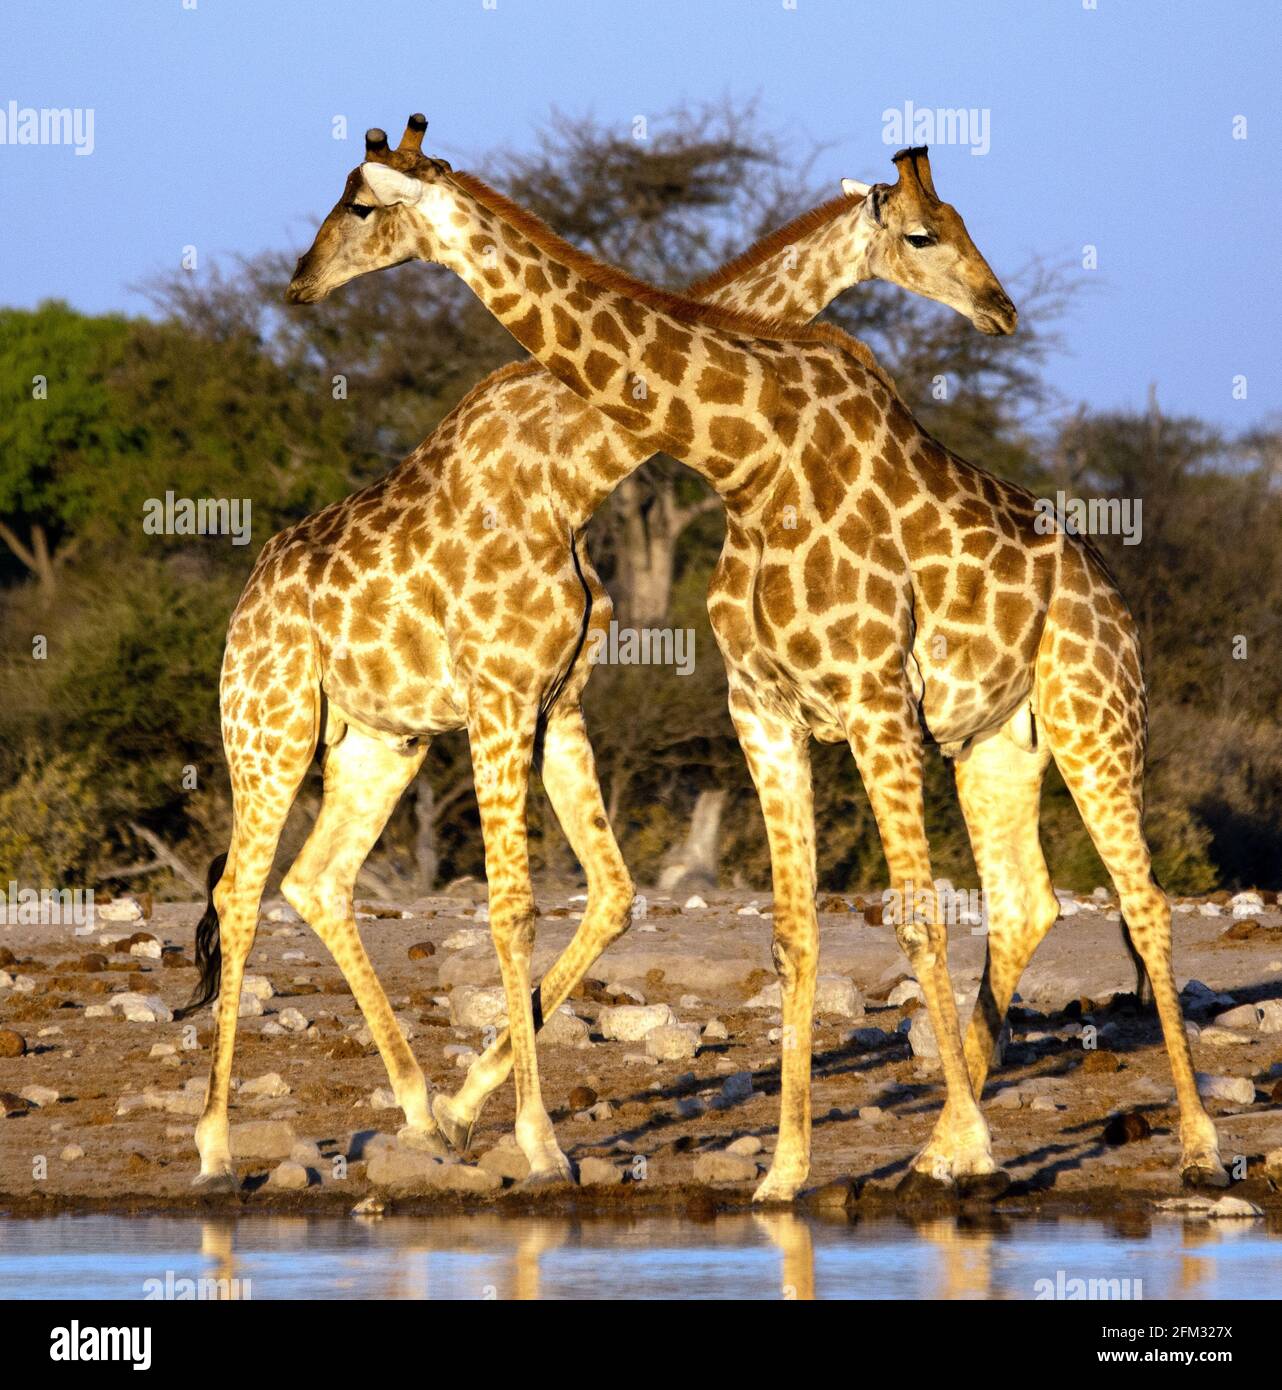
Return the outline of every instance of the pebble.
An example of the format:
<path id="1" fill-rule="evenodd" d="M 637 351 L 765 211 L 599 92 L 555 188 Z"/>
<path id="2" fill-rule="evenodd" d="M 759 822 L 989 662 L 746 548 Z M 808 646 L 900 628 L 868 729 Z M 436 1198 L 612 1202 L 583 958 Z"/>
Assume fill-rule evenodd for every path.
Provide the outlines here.
<path id="1" fill-rule="evenodd" d="M 409 959 L 415 961 L 428 959 L 435 955 L 436 946 L 430 941 L 423 941 L 409 946 L 407 954 Z"/>
<path id="2" fill-rule="evenodd" d="M 61 1152 L 60 1157 L 61 1161 L 68 1163 L 75 1162 L 84 1157 L 85 1151 L 82 1146 L 75 1144 L 68 1144 Z"/>
<path id="3" fill-rule="evenodd" d="M 728 1040 L 729 1034 L 726 1025 L 719 1019 L 714 1018 L 707 1023 L 703 1030 L 702 1036 L 705 1041 L 711 1042 Z"/>
<path id="4" fill-rule="evenodd" d="M 620 1005 L 602 1009 L 598 1019 L 598 1026 L 603 1036 L 608 1040 L 627 1042 L 641 1042 L 653 1029 L 676 1024 L 677 1020 L 671 1008 L 665 1004 L 650 1005 Z"/>
<path id="5" fill-rule="evenodd" d="M 59 1091 L 46 1086 L 32 1085 L 23 1089 L 20 1093 L 21 1097 L 37 1107 L 44 1108 L 56 1104 L 59 1099 Z"/>
<path id="6" fill-rule="evenodd" d="M 937 1061 L 940 1055 L 938 1042 L 927 1011 L 922 1009 L 913 1014 L 911 1018 L 904 1021 L 907 1025 L 906 1032 L 913 1056 L 926 1061 Z"/>
<path id="7" fill-rule="evenodd" d="M 689 897 L 683 905 L 683 911 L 690 912 L 707 909 L 707 903 L 700 895 L 696 894 Z"/>
<path id="8" fill-rule="evenodd" d="M 15 1030 L 3 1028 L 0 1032 L 0 1058 L 14 1058 L 23 1056 L 27 1050 L 27 1045 L 23 1036 Z"/>
<path id="9" fill-rule="evenodd" d="M 882 1120 L 885 1116 L 885 1112 L 881 1107 L 874 1105 L 860 1107 L 857 1112 L 859 1119 L 866 1123 L 874 1124 Z"/>
<path id="10" fill-rule="evenodd" d="M 266 977 L 255 974 L 247 974 L 243 977 L 242 988 L 242 1000 L 248 995 L 256 998 L 263 1002 L 272 998 L 275 993 L 274 987 Z"/>
<path id="11" fill-rule="evenodd" d="M 398 1102 L 394 1093 L 389 1087 L 378 1087 L 366 1099 L 369 1106 L 374 1109 L 398 1109 Z"/>
<path id="12" fill-rule="evenodd" d="M 819 976 L 816 982 L 815 1011 L 818 1015 L 850 1019 L 862 1018 L 865 1013 L 864 1001 L 854 982 L 844 976 L 828 974 Z"/>
<path id="13" fill-rule="evenodd" d="M 591 1086 L 583 1085 L 577 1085 L 570 1091 L 567 1101 L 570 1108 L 575 1111 L 589 1109 L 598 1102 L 598 1093 Z"/>
<path id="14" fill-rule="evenodd" d="M 309 1021 L 300 1010 L 294 1007 L 290 1007 L 281 1011 L 277 1016 L 277 1023 L 284 1030 L 291 1033 L 301 1033 L 306 1031 L 309 1026 Z"/>

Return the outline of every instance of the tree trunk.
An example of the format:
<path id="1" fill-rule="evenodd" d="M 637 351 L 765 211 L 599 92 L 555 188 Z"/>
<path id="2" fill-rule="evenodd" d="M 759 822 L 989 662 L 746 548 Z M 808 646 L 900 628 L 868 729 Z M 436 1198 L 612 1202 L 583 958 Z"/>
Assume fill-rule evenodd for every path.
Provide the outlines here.
<path id="1" fill-rule="evenodd" d="M 697 798 L 686 837 L 682 843 L 669 853 L 668 862 L 660 872 L 659 887 L 666 891 L 687 891 L 716 888 L 718 879 L 718 842 L 726 795 L 726 791 L 708 789 L 700 792 Z"/>
<path id="2" fill-rule="evenodd" d="M 636 628 L 662 626 L 669 617 L 678 542 L 685 528 L 697 517 L 720 506 L 716 497 L 710 495 L 687 507 L 677 502 L 677 479 L 658 476 L 643 483 L 634 474 L 623 481 L 614 494 L 614 504 L 621 526 L 615 589 L 618 601 L 620 624 Z"/>
<path id="3" fill-rule="evenodd" d="M 414 859 L 418 893 L 430 893 L 436 885 L 439 873 L 439 859 L 437 843 L 434 789 L 426 776 L 420 773 L 416 781 Z"/>

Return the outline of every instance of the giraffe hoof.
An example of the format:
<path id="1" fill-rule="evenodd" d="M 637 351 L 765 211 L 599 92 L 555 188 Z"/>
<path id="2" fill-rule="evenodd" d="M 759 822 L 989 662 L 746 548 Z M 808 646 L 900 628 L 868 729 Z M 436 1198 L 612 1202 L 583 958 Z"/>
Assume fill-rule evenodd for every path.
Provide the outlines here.
<path id="1" fill-rule="evenodd" d="M 533 1171 L 524 1179 L 515 1184 L 514 1190 L 521 1193 L 536 1192 L 576 1185 L 576 1180 L 572 1170 L 563 1172 L 559 1169 Z"/>
<path id="2" fill-rule="evenodd" d="M 449 1156 L 449 1148 L 442 1135 L 436 1131 L 405 1125 L 397 1131 L 397 1142 L 399 1147 L 443 1158 Z"/>
<path id="3" fill-rule="evenodd" d="M 466 1153 L 470 1148 L 474 1124 L 470 1121 L 466 1124 L 455 1117 L 450 1107 L 449 1098 L 440 1093 L 431 1098 L 431 1112 L 442 1136 L 449 1147 L 459 1153 Z"/>
<path id="4" fill-rule="evenodd" d="M 1012 1180 L 1009 1174 L 1000 1168 L 988 1173 L 961 1175 L 957 1180 L 957 1188 L 960 1195 L 968 1200 L 996 1201 L 1010 1188 Z"/>
<path id="5" fill-rule="evenodd" d="M 1226 1188 L 1230 1185 L 1230 1178 L 1223 1166 L 1217 1159 L 1213 1167 L 1207 1160 L 1191 1164 L 1182 1169 L 1181 1177 L 1184 1187 L 1194 1190 L 1218 1190 Z"/>
<path id="6" fill-rule="evenodd" d="M 206 1195 L 236 1195 L 239 1191 L 239 1185 L 233 1173 L 228 1170 L 206 1174 L 202 1173 L 193 1178 L 191 1186 Z"/>

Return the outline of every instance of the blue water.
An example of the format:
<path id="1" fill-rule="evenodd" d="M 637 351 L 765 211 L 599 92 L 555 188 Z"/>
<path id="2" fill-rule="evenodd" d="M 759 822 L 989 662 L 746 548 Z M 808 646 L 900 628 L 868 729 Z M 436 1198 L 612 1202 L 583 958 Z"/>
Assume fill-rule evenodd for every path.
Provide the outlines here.
<path id="1" fill-rule="evenodd" d="M 0 1298 L 144 1299 L 147 1295 L 313 1299 L 655 1298 L 1030 1299 L 1045 1293 L 1072 1294 L 1074 1279 L 1130 1281 L 1108 1286 L 1108 1292 L 1149 1299 L 1260 1299 L 1282 1297 L 1282 1238 L 1267 1235 L 1263 1223 L 1188 1223 L 1158 1219 L 1144 1235 L 1121 1235 L 1097 1221 L 1010 1219 L 990 1231 L 960 1226 L 950 1218 L 923 1224 L 817 1222 L 786 1213 L 724 1216 L 708 1222 L 648 1216 L 627 1220 L 513 1218 L 481 1213 L 464 1217 L 356 1219 L 259 1216 L 219 1219 L 94 1215 L 0 1220 Z"/>

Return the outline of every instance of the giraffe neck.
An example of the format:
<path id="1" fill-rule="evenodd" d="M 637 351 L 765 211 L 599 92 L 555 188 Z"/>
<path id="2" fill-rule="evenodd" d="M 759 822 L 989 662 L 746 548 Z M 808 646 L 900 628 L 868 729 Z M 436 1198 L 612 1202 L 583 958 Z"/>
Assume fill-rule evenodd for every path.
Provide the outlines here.
<path id="1" fill-rule="evenodd" d="M 737 313 L 765 315 L 793 324 L 808 323 L 844 291 L 873 277 L 869 264 L 874 225 L 860 214 L 864 198 L 842 196 L 811 210 L 767 236 L 742 255 L 687 290 L 687 296 Z"/>
<path id="2" fill-rule="evenodd" d="M 511 334 L 576 396 L 635 437 L 631 457 L 601 473 L 602 497 L 630 470 L 658 451 L 667 451 L 701 474 L 727 503 L 761 484 L 763 466 L 779 455 L 770 419 L 779 406 L 777 385 L 764 364 L 771 345 L 758 352 L 746 351 L 740 342 L 762 326 L 771 337 L 790 335 L 776 324 L 758 325 L 714 307 L 705 318 L 688 301 L 663 293 L 590 260 L 521 209 L 468 175 L 453 174 L 428 186 L 416 210 L 427 221 L 420 254 L 456 272 Z"/>

